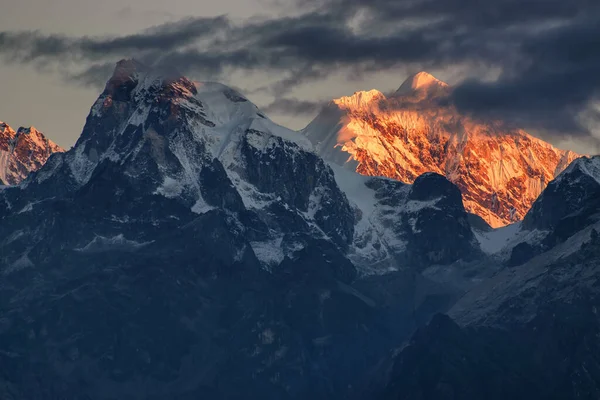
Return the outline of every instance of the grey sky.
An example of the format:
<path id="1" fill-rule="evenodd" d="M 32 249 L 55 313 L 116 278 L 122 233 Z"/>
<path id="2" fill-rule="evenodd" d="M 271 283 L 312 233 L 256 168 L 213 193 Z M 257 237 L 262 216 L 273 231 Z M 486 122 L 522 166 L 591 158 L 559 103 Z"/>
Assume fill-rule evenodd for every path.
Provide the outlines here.
<path id="1" fill-rule="evenodd" d="M 313 116 L 316 105 L 332 98 L 374 88 L 386 92 L 397 88 L 410 72 L 423 68 L 451 84 L 460 84 L 455 101 L 468 112 L 511 118 L 555 145 L 583 152 L 598 152 L 596 135 L 600 111 L 589 106 L 598 100 L 599 78 L 588 73 L 600 67 L 600 58 L 593 55 L 600 8 L 595 0 L 548 0 L 540 6 L 539 0 L 497 0 L 483 3 L 476 0 L 288 0 L 221 0 L 217 2 L 186 0 L 106 0 L 101 2 L 86 0 L 0 0 L 0 119 L 13 126 L 34 125 L 67 149 L 78 137 L 90 107 L 100 91 L 99 82 L 104 81 L 107 68 L 121 58 L 137 56 L 153 61 L 167 52 L 177 68 L 196 80 L 219 80 L 242 90 L 253 102 L 266 109 L 275 121 L 292 128 L 302 128 Z M 463 84 L 466 78 L 480 79 Z"/>

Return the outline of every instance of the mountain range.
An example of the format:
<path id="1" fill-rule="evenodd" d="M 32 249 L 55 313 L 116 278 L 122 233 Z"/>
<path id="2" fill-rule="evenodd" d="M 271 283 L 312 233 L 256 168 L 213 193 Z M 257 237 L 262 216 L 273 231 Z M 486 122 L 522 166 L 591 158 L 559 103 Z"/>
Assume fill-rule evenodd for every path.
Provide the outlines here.
<path id="1" fill-rule="evenodd" d="M 122 60 L 91 109 L 80 137 L 72 150 L 53 153 L 44 165 L 18 184 L 0 188 L 0 399 L 199 399 L 351 399 L 596 398 L 599 392 L 598 297 L 600 158 L 580 157 L 547 183 L 521 221 L 496 229 L 467 213 L 464 191 L 444 174 L 424 171 L 409 182 L 357 173 L 344 162 L 328 161 L 308 127 L 304 135 L 275 124 L 242 94 L 219 83 L 194 82 L 178 74 L 161 72 L 133 60 Z M 411 80 L 410 97 L 431 79 L 419 75 Z M 447 90 L 443 84 L 435 84 L 427 93 Z M 542 144 L 558 158 L 569 156 Z"/>

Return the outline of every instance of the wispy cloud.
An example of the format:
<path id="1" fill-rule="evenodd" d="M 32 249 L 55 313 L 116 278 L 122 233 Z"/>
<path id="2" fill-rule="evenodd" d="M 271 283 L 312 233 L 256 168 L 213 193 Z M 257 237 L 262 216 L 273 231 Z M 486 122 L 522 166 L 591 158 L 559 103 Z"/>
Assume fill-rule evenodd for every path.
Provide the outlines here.
<path id="1" fill-rule="evenodd" d="M 284 114 L 297 116 L 304 115 L 314 115 L 327 103 L 324 101 L 314 101 L 300 100 L 296 98 L 288 98 L 284 97 L 277 99 L 270 104 L 263 108 L 265 112 L 270 113 Z"/>

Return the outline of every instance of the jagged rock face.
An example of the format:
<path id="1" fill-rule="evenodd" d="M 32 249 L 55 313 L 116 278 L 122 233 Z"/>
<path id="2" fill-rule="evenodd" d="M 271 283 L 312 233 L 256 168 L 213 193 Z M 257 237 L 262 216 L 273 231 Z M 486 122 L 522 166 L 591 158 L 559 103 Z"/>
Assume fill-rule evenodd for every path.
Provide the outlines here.
<path id="1" fill-rule="evenodd" d="M 414 187 L 389 179 L 340 175 L 313 152 L 307 138 L 272 123 L 247 99 L 221 84 L 193 82 L 180 76 L 166 78 L 132 61 L 122 61 L 92 108 L 81 137 L 71 151 L 55 155 L 20 186 L 0 189 L 0 398 L 33 398 L 150 399 L 177 398 L 270 399 L 351 398 L 371 368 L 414 327 L 437 311 L 447 309 L 460 292 L 454 288 L 443 291 L 412 267 L 417 262 L 449 262 L 469 254 L 473 240 L 461 229 L 466 217 L 457 189 L 442 177 L 428 174 Z M 373 257 L 389 262 L 388 275 L 362 278 Z M 457 249 L 452 253 L 440 251 L 444 237 L 456 236 Z M 426 237 L 440 229 L 436 220 L 451 227 L 428 242 Z M 423 240 L 424 254 L 406 249 Z M 411 297 L 410 304 L 397 303 L 394 296 Z M 381 296 L 381 303 L 369 297 Z"/>
<path id="2" fill-rule="evenodd" d="M 366 175 L 387 177 L 411 184 L 422 173 L 434 172 L 445 176 L 460 188 L 467 211 L 480 216 L 493 227 L 499 227 L 522 219 L 541 192 L 577 155 L 572 152 L 559 150 L 521 130 L 510 128 L 498 121 L 482 122 L 460 114 L 448 101 L 450 87 L 426 73 L 419 73 L 408 79 L 393 96 L 387 97 L 376 90 L 356 93 L 352 96 L 333 100 L 303 131 L 324 158 Z"/>
<path id="3" fill-rule="evenodd" d="M 248 140 L 242 141 L 242 153 L 244 157 L 246 167 L 244 173 L 250 183 L 263 192 L 277 194 L 286 203 L 301 211 L 312 215 L 325 234 L 330 237 L 339 245 L 345 247 L 351 242 L 354 231 L 354 217 L 347 199 L 337 186 L 332 172 L 317 155 L 309 152 L 303 152 L 299 154 L 281 138 L 272 137 L 266 151 L 257 148 L 250 143 L 255 139 L 262 140 L 262 134 L 257 131 L 250 130 L 246 132 Z M 273 170 L 273 165 L 277 165 L 277 174 Z"/>
<path id="4" fill-rule="evenodd" d="M 30 172 L 35 171 L 41 167 L 53 153 L 65 151 L 48 139 L 40 132 L 33 127 L 27 128 L 22 127 L 15 131 L 5 123 L 0 120 L 0 184 L 11 185 L 15 185 L 21 182 L 28 176 Z"/>

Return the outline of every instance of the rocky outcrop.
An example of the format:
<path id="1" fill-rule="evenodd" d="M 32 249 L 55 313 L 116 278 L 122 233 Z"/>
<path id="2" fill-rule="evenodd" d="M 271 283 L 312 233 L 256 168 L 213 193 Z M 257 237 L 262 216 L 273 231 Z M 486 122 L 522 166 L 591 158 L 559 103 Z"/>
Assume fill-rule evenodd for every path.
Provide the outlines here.
<path id="1" fill-rule="evenodd" d="M 413 204 L 422 204 L 412 210 L 408 221 L 411 226 L 408 247 L 412 259 L 418 260 L 420 265 L 427 266 L 434 264 L 448 264 L 461 259 L 475 258 L 477 246 L 468 220 L 468 216 L 463 206 L 459 189 L 443 176 L 433 173 L 427 173 L 420 176 L 415 180 L 408 197 L 410 203 L 407 208 L 411 209 Z M 423 204 L 432 204 L 423 208 Z"/>

